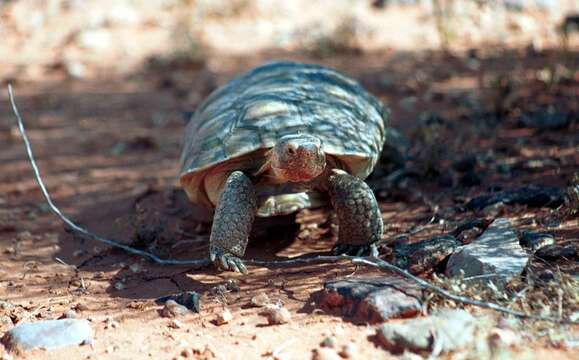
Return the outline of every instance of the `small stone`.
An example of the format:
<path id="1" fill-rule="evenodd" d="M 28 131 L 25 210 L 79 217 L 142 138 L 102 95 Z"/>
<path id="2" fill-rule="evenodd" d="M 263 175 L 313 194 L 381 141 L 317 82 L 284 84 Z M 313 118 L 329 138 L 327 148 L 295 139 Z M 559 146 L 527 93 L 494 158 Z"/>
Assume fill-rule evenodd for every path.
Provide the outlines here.
<path id="1" fill-rule="evenodd" d="M 233 319 L 233 315 L 232 314 L 228 308 L 225 308 L 216 314 L 215 323 L 217 325 L 223 325 L 228 323 Z"/>
<path id="2" fill-rule="evenodd" d="M 267 294 L 263 293 L 259 293 L 258 295 L 252 297 L 250 301 L 251 305 L 257 307 L 263 307 L 269 304 L 271 304 L 271 302 Z"/>
<path id="3" fill-rule="evenodd" d="M 156 299 L 155 303 L 159 305 L 164 304 L 169 300 L 171 300 L 179 304 L 184 306 L 188 309 L 199 314 L 200 308 L 199 300 L 200 298 L 199 294 L 193 291 L 184 291 L 184 292 L 176 294 L 161 297 Z"/>
<path id="4" fill-rule="evenodd" d="M 537 232 L 526 231 L 522 233 L 520 241 L 521 246 L 528 248 L 532 251 L 535 252 L 544 247 L 555 244 L 555 238 L 550 234 Z"/>
<path id="5" fill-rule="evenodd" d="M 522 325 L 520 319 L 508 316 L 501 316 L 498 320 L 496 326 L 501 329 L 506 329 L 514 331 L 515 330 L 520 329 Z"/>
<path id="6" fill-rule="evenodd" d="M 188 349 L 183 349 L 180 354 L 182 357 L 187 358 L 192 358 L 194 354 L 192 349 L 186 348 Z"/>
<path id="7" fill-rule="evenodd" d="M 174 319 L 170 319 L 172 320 L 168 323 L 168 327 L 174 329 L 180 329 L 184 327 L 182 323 L 178 320 Z"/>
<path id="8" fill-rule="evenodd" d="M 18 241 L 26 241 L 31 240 L 33 239 L 32 234 L 28 231 L 23 231 L 19 233 L 18 232 L 17 237 Z"/>
<path id="9" fill-rule="evenodd" d="M 351 342 L 349 342 L 343 346 L 339 353 L 339 354 L 342 358 L 351 359 L 357 358 L 358 352 L 358 351 L 355 344 Z"/>
<path id="10" fill-rule="evenodd" d="M 124 289 L 126 288 L 124 287 L 126 287 L 124 283 L 120 281 L 118 281 L 113 284 L 115 285 L 113 285 L 116 290 L 120 291 Z"/>
<path id="11" fill-rule="evenodd" d="M 144 310 L 146 306 L 146 303 L 147 302 L 134 300 L 126 304 L 126 308 L 131 309 L 140 310 Z"/>
<path id="12" fill-rule="evenodd" d="M 315 349 L 313 353 L 312 358 L 314 360 L 334 360 L 341 359 L 341 358 L 337 353 L 335 350 L 328 348 L 321 348 L 319 349 Z"/>
<path id="13" fill-rule="evenodd" d="M 487 339 L 491 348 L 501 348 L 510 347 L 519 343 L 520 339 L 520 335 L 517 334 L 511 330 L 507 329 L 495 328 L 489 332 Z"/>
<path id="14" fill-rule="evenodd" d="M 60 319 L 73 319 L 77 318 L 77 315 L 75 311 L 73 310 L 67 310 L 61 315 Z"/>
<path id="15" fill-rule="evenodd" d="M 321 305 L 331 308 L 340 308 L 343 316 L 358 318 L 371 323 L 382 322 L 392 318 L 409 317 L 414 316 L 421 311 L 421 304 L 418 300 L 421 296 L 421 291 L 416 285 L 400 277 L 392 276 L 382 276 L 380 277 L 361 277 L 333 280 L 325 283 L 320 298 Z"/>
<path id="16" fill-rule="evenodd" d="M 229 279 L 228 281 L 227 279 L 226 286 L 227 290 L 237 292 L 241 291 L 240 290 L 239 282 L 235 279 Z"/>
<path id="17" fill-rule="evenodd" d="M 77 78 L 82 78 L 86 76 L 86 69 L 85 65 L 78 61 L 71 60 L 64 62 L 64 67 L 67 73 L 70 77 Z"/>
<path id="18" fill-rule="evenodd" d="M 12 320 L 10 316 L 4 315 L 0 315 L 0 327 L 4 326 L 7 327 L 11 327 L 14 325 Z"/>
<path id="19" fill-rule="evenodd" d="M 465 277 L 479 277 L 483 280 L 490 280 L 494 283 L 501 283 L 509 281 L 512 278 L 520 275 L 528 263 L 529 257 L 519 244 L 519 240 L 508 219 L 500 218 L 494 221 L 479 238 L 473 242 L 458 249 L 448 260 L 446 271 L 447 275 L 452 277 L 461 275 L 463 272 Z"/>
<path id="20" fill-rule="evenodd" d="M 196 359 L 211 359 L 216 358 L 215 352 L 211 346 L 209 345 L 204 345 L 206 346 L 193 347 L 192 349 L 193 355 L 194 355 Z"/>
<path id="21" fill-rule="evenodd" d="M 59 320 L 48 320 L 31 323 L 22 323 L 7 332 L 2 339 L 2 343 L 10 350 L 30 350 L 36 348 L 44 348 L 50 350 L 72 345 L 91 344 L 93 340 L 93 332 L 89 323 L 85 320 L 65 319 Z M 50 333 L 50 337 L 45 335 Z"/>
<path id="22" fill-rule="evenodd" d="M 336 338 L 332 336 L 328 336 L 322 341 L 320 345 L 321 347 L 334 348 L 337 346 L 337 340 Z"/>
<path id="23" fill-rule="evenodd" d="M 3 300 L 0 300 L 0 310 L 10 311 L 11 310 L 15 307 L 14 306 L 11 302 Z"/>
<path id="24" fill-rule="evenodd" d="M 275 325 L 288 323 L 291 319 L 291 315 L 289 311 L 285 308 L 281 306 L 277 305 L 270 305 L 265 306 L 265 310 L 259 314 L 266 317 L 269 325 Z"/>
<path id="25" fill-rule="evenodd" d="M 475 334 L 477 326 L 477 321 L 467 312 L 463 310 L 443 309 L 428 317 L 414 319 L 401 323 L 386 323 L 378 327 L 376 335 L 378 339 L 386 349 L 401 353 L 406 350 L 414 352 L 419 352 L 432 351 L 435 344 L 440 352 L 443 353 L 466 347 L 475 340 Z"/>
<path id="26" fill-rule="evenodd" d="M 84 311 L 88 310 L 88 307 L 83 303 L 78 303 L 72 307 L 74 310 L 79 311 Z"/>
<path id="27" fill-rule="evenodd" d="M 105 324 L 104 329 L 115 329 L 119 327 L 119 323 L 109 316 L 104 321 Z"/>
<path id="28" fill-rule="evenodd" d="M 138 263 L 134 263 L 129 266 L 130 271 L 134 273 L 140 273 L 144 271 L 142 264 Z"/>
<path id="29" fill-rule="evenodd" d="M 161 316 L 170 318 L 173 317 L 178 317 L 186 315 L 191 313 L 189 309 L 186 307 L 177 303 L 176 301 L 172 300 L 167 300 L 164 306 L 160 311 Z"/>

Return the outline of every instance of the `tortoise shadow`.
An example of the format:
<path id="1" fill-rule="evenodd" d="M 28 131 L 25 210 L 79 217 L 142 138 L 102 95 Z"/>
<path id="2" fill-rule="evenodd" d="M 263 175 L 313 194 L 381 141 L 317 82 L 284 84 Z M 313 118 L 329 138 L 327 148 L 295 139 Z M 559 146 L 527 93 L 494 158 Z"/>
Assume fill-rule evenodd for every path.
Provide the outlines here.
<path id="1" fill-rule="evenodd" d="M 203 259 L 207 258 L 212 212 L 190 203 L 183 191 L 172 186 L 160 189 L 146 188 L 139 192 L 92 203 L 71 217 L 74 222 L 95 234 L 154 254 L 164 259 Z M 192 290 L 202 293 L 216 285 L 212 282 L 205 282 L 192 279 L 200 274 L 212 277 L 228 277 L 227 273 L 219 272 L 211 266 L 200 269 L 192 266 L 163 266 L 127 254 L 121 250 L 83 238 L 70 231 L 63 231 L 59 236 L 59 252 L 54 256 L 67 264 L 76 266 L 79 270 L 97 273 L 117 271 L 106 290 L 111 296 L 131 299 L 156 298 L 178 291 Z M 290 257 L 277 254 L 294 245 L 300 226 L 296 221 L 296 214 L 272 218 L 256 218 L 246 253 L 245 258 L 265 260 L 284 260 Z M 326 254 L 326 252 L 315 251 L 307 253 L 304 257 Z M 125 285 L 136 282 L 141 285 L 134 287 Z"/>

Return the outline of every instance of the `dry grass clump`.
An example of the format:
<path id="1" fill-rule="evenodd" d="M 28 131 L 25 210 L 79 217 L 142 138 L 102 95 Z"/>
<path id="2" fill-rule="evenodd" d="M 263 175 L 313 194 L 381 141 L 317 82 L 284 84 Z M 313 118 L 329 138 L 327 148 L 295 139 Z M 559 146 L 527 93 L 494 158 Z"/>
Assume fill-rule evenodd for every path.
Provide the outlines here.
<path id="1" fill-rule="evenodd" d="M 482 281 L 459 277 L 455 278 L 450 278 L 434 275 L 432 279 L 433 283 L 438 286 L 459 295 L 468 297 L 476 300 L 495 303 L 514 310 L 526 313 L 577 321 L 579 317 L 579 280 L 571 275 L 556 271 L 550 279 L 543 279 L 528 271 L 525 277 L 518 277 L 501 286 L 487 280 Z M 432 293 L 427 296 L 426 308 L 429 312 L 438 308 L 462 308 L 464 305 Z M 524 328 L 532 334 L 539 335 L 545 335 L 545 331 L 553 327 L 552 323 L 540 321 L 532 321 Z"/>

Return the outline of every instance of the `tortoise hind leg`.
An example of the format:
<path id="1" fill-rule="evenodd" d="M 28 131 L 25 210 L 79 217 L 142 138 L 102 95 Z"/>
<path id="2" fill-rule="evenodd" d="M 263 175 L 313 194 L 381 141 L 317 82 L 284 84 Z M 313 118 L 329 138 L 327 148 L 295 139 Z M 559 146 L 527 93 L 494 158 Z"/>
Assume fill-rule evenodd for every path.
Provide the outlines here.
<path id="1" fill-rule="evenodd" d="M 381 239 L 383 231 L 383 223 L 380 210 L 373 192 L 364 181 L 340 170 L 334 170 L 328 179 L 328 191 L 332 205 L 338 216 L 338 242 L 333 250 L 336 255 L 351 255 L 355 256 L 370 255 L 376 255 L 377 251 L 375 243 Z"/>
<path id="2" fill-rule="evenodd" d="M 244 255 L 257 208 L 257 200 L 255 188 L 250 179 L 240 171 L 236 171 L 231 173 L 227 179 L 216 209 L 210 236 L 210 259 L 218 268 L 246 273 L 247 269 L 240 258 Z"/>

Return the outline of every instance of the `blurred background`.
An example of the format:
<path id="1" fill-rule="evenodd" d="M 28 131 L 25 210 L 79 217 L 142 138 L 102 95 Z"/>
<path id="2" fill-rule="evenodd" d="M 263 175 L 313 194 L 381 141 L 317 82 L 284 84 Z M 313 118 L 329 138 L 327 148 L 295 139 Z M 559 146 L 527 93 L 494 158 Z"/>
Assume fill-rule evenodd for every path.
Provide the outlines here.
<path id="1" fill-rule="evenodd" d="M 579 3 L 575 0 L 336 0 L 329 1 L 309 0 L 278 1 L 272 0 L 2 0 L 0 4 L 0 54 L 3 79 L 37 79 L 62 73 L 75 78 L 86 78 L 102 73 L 125 73 L 137 70 L 149 61 L 168 62 L 207 61 L 210 68 L 223 57 L 249 55 L 273 49 L 306 53 L 323 57 L 335 56 L 343 52 L 402 51 L 417 52 L 442 48 L 455 51 L 481 47 L 497 52 L 499 47 L 532 47 L 536 51 L 561 46 L 562 26 L 566 16 L 579 11 Z"/>

